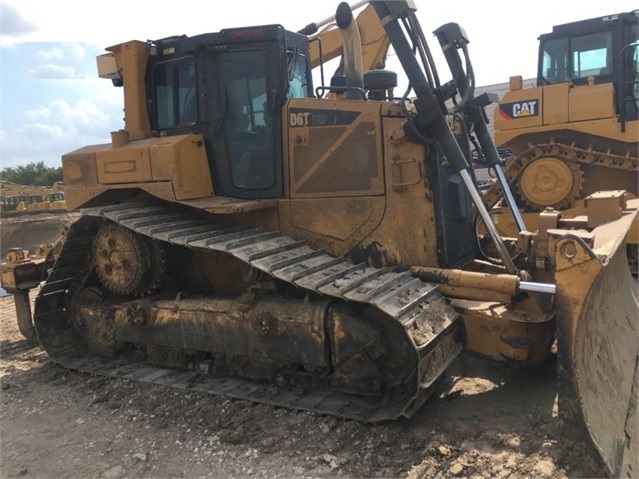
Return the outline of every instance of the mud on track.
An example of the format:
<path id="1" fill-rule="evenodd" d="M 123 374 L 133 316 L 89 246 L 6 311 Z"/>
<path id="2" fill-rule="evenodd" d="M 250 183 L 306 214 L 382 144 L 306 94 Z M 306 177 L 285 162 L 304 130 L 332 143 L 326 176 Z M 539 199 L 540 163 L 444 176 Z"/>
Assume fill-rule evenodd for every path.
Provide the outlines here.
<path id="1" fill-rule="evenodd" d="M 559 478 L 588 476 L 589 459 L 576 456 L 557 434 L 555 366 L 554 356 L 541 368 L 519 369 L 464 354 L 455 362 L 433 398 L 411 418 L 376 425 L 191 392 L 133 383 L 125 380 L 93 377 L 65 370 L 51 362 L 40 347 L 32 347 L 20 336 L 16 324 L 11 297 L 0 298 L 0 476 L 35 478 L 137 478 L 256 477 L 279 478 L 304 477 L 386 477 L 401 478 L 442 477 Z"/>

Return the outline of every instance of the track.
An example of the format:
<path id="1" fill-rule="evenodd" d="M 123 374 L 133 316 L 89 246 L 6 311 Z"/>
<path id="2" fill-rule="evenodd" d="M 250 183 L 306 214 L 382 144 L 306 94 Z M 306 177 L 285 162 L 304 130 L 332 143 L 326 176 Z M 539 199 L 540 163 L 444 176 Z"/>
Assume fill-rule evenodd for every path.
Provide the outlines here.
<path id="1" fill-rule="evenodd" d="M 34 320 L 40 341 L 52 359 L 67 368 L 94 374 L 112 376 L 275 404 L 295 409 L 316 411 L 371 422 L 411 415 L 430 395 L 438 379 L 461 350 L 457 317 L 435 285 L 423 282 L 407 272 L 370 268 L 363 264 L 353 264 L 345 258 L 336 258 L 276 231 L 268 231 L 261 228 L 227 227 L 217 223 L 214 216 L 173 204 L 135 203 L 82 210 L 84 216 L 72 226 L 54 267 L 36 300 Z M 75 335 L 68 314 L 70 302 L 90 273 L 89 258 L 90 245 L 97 230 L 105 219 L 157 240 L 188 248 L 227 253 L 280 280 L 321 296 L 372 307 L 391 321 L 401 325 L 418 358 L 413 377 L 416 392 L 412 397 L 397 399 L 357 396 L 329 390 L 303 391 L 241 379 L 212 377 L 198 372 L 170 369 L 87 353 L 82 340 Z"/>
<path id="2" fill-rule="evenodd" d="M 630 174 L 637 174 L 639 163 L 639 159 L 628 154 L 623 156 L 599 151 L 592 148 L 579 148 L 574 145 L 569 145 L 553 142 L 543 144 L 534 144 L 514 158 L 508 161 L 504 173 L 508 183 L 512 187 L 517 189 L 516 183 L 525 168 L 538 158 L 550 157 L 580 165 L 599 166 L 616 170 L 626 171 Z M 483 197 L 484 204 L 489 209 L 496 205 L 503 195 L 499 182 L 494 182 L 491 188 L 485 191 Z M 571 195 L 559 209 L 568 208 L 573 198 Z"/>

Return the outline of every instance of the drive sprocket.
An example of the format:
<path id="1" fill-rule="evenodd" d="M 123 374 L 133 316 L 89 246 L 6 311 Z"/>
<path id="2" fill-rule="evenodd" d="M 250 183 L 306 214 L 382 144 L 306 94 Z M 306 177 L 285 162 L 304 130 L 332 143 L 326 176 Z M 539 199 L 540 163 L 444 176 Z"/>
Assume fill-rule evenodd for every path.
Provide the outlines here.
<path id="1" fill-rule="evenodd" d="M 163 263 L 161 251 L 152 241 L 114 223 L 107 223 L 100 228 L 93 243 L 93 262 L 95 271 L 102 285 L 111 292 L 121 295 L 129 295 L 140 296 L 152 291 L 159 283 L 163 269 Z"/>
<path id="2" fill-rule="evenodd" d="M 583 177 L 579 165 L 570 160 L 556 158 L 552 156 L 544 156 L 530 161 L 523 169 L 517 183 L 517 188 L 521 199 L 533 208 L 541 210 L 547 207 L 552 207 L 556 209 L 563 209 L 568 207 L 578 195 L 582 188 Z"/>

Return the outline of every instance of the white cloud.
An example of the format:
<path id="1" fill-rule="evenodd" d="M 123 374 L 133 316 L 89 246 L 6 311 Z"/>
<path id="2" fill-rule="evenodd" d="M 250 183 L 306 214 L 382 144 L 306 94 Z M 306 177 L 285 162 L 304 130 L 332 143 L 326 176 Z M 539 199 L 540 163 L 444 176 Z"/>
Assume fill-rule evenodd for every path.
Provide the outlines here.
<path id="1" fill-rule="evenodd" d="M 26 73 L 26 77 L 32 79 L 69 79 L 82 78 L 84 74 L 80 74 L 71 66 L 64 66 L 52 64 L 47 64 L 43 65 L 39 65 L 33 68 L 27 69 Z"/>
<path id="2" fill-rule="evenodd" d="M 36 31 L 36 25 L 30 21 L 26 20 L 22 13 L 16 8 L 8 3 L 4 2 L 0 2 L 0 37 L 18 37 Z"/>
<path id="3" fill-rule="evenodd" d="M 63 44 L 63 48 L 64 47 L 68 53 L 71 59 L 78 60 L 84 60 L 86 51 L 84 43 L 72 42 L 68 42 Z"/>
<path id="4" fill-rule="evenodd" d="M 39 61 L 45 62 L 50 62 L 53 60 L 60 60 L 64 58 L 64 50 L 61 48 L 55 47 L 49 50 L 41 50 L 36 53 L 36 56 Z"/>
<path id="5" fill-rule="evenodd" d="M 110 142 L 110 131 L 122 129 L 122 103 L 121 92 L 114 88 L 73 102 L 63 99 L 52 101 L 41 107 L 24 111 L 23 116 L 25 122 L 11 129 L 6 126 L 0 133 L 0 163 L 2 168 L 27 163 L 43 161 L 46 165 L 59 166 L 61 155 L 87 145 Z"/>
<path id="6" fill-rule="evenodd" d="M 88 99 L 82 99 L 72 106 L 66 100 L 62 99 L 51 102 L 49 106 L 54 112 L 54 116 L 64 123 L 72 123 L 78 125 L 85 125 L 97 128 L 106 127 L 110 116 L 104 111 L 103 107 L 95 97 Z"/>
<path id="7" fill-rule="evenodd" d="M 40 119 L 47 119 L 51 117 L 51 110 L 46 107 L 41 107 L 34 110 L 27 110 L 24 112 L 24 116 L 27 121 L 36 121 Z"/>
<path id="8" fill-rule="evenodd" d="M 27 65 L 25 74 L 27 78 L 34 79 L 71 79 L 84 78 L 85 49 L 84 45 L 80 43 L 44 42 L 33 42 L 24 45 L 26 51 Z"/>
<path id="9" fill-rule="evenodd" d="M 57 125 L 53 125 L 35 122 L 35 123 L 26 124 L 23 131 L 28 134 L 33 133 L 55 139 L 58 138 L 62 138 L 64 135 L 63 128 Z"/>

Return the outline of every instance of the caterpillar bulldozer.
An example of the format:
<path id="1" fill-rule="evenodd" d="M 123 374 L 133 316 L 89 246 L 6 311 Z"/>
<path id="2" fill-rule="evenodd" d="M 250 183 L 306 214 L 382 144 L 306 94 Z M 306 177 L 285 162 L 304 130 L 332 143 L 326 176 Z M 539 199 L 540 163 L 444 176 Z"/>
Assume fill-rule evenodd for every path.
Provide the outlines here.
<path id="1" fill-rule="evenodd" d="M 46 211 L 63 212 L 67 210 L 65 201 L 63 188 L 56 182 L 53 186 L 37 186 L 19 185 L 11 182 L 0 180 L 0 213 L 4 216 L 11 216 L 21 214 Z"/>
<path id="2" fill-rule="evenodd" d="M 549 207 L 561 210 L 565 216 L 579 216 L 583 211 L 585 198 L 598 190 L 624 190 L 632 197 L 639 195 L 639 10 L 589 19 L 555 26 L 552 32 L 540 35 L 536 86 L 524 87 L 521 76 L 510 77 L 509 90 L 502 97 L 494 114 L 494 135 L 497 146 L 510 151 L 511 156 L 505 161 L 503 172 L 520 206 L 522 218 L 514 218 L 504 206 L 501 186 L 496 181 L 485 194 L 485 203 L 489 209 L 498 205 L 492 213 L 502 235 L 516 235 L 523 227 L 522 220 L 530 231 L 537 228 L 537 213 Z M 638 271 L 639 224 L 635 223 L 629 233 L 627 244 L 630 270 L 636 275 Z"/>
<path id="3" fill-rule="evenodd" d="M 429 398 L 449 366 L 463 349 L 497 360 L 535 365 L 544 362 L 556 340 L 558 349 L 561 418 L 568 431 L 594 453 L 611 475 L 637 472 L 637 292 L 631 277 L 622 266 L 626 262 L 625 237 L 639 206 L 625 191 L 597 191 L 588 197 L 583 217 L 565 219 L 557 209 L 541 212 L 538 231 L 521 231 L 514 240 L 500 236 L 481 197 L 471 167 L 470 126 L 487 155 L 498 154 L 487 131 L 483 110 L 487 97 L 472 95 L 474 82 L 464 29 L 451 22 L 435 30 L 454 79 L 442 84 L 411 1 L 371 1 L 356 20 L 348 3 L 341 3 L 333 17 L 295 32 L 276 24 L 234 28 L 190 37 L 178 36 L 144 42 L 132 41 L 110 47 L 98 60 L 99 75 L 124 88 L 125 129 L 111 133 L 111 143 L 85 146 L 62 156 L 67 206 L 83 213 L 49 254 L 34 260 L 20 254 L 2 265 L 2 285 L 14 295 L 21 332 L 39 342 L 54 361 L 70 369 L 202 391 L 371 422 L 409 417 Z M 312 65 L 323 65 L 323 47 L 341 57 L 339 72 L 328 85 L 313 85 Z M 394 96 L 398 74 L 381 68 L 389 44 L 394 49 L 415 96 Z M 475 233 L 478 221 L 484 223 L 497 258 L 486 257 Z M 366 21 L 375 22 L 377 54 L 364 55 Z M 32 318 L 27 291 L 42 281 Z M 338 31 L 342 47 L 327 48 Z"/>

